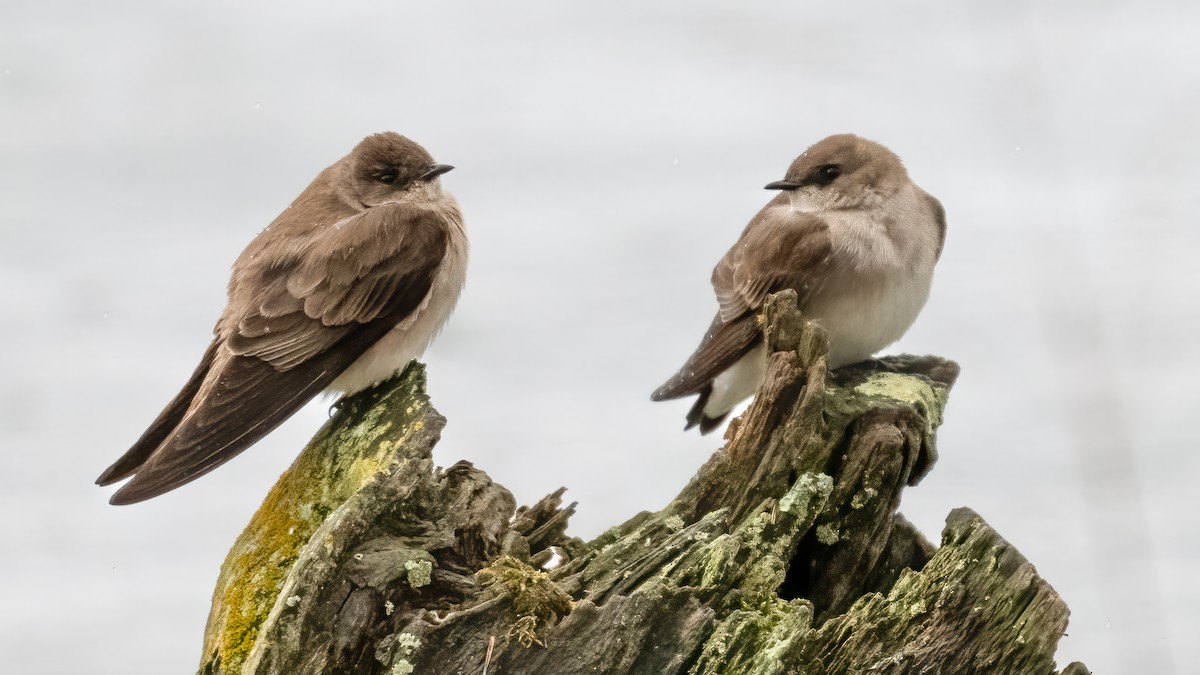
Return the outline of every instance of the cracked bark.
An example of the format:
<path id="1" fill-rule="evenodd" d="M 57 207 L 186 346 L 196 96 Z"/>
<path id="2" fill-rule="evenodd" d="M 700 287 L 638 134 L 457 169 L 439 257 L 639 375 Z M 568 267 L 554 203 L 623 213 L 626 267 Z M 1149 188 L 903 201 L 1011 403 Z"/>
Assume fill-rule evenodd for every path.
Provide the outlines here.
<path id="1" fill-rule="evenodd" d="M 936 461 L 935 434 L 958 366 L 937 357 L 889 357 L 828 373 L 821 329 L 802 320 L 791 293 L 771 298 L 764 314 L 770 353 L 767 378 L 755 401 L 727 430 L 726 441 L 677 498 L 660 511 L 642 513 L 588 543 L 566 535 L 574 504 L 563 507 L 561 488 L 530 507 L 517 508 L 510 493 L 466 461 L 441 470 L 430 459 L 444 421 L 426 398 L 421 365 L 347 401 L 279 481 L 230 552 L 222 569 L 204 639 L 201 673 L 765 673 L 1054 673 L 1054 649 L 1067 624 L 1068 608 L 1028 561 L 969 508 L 951 512 L 937 548 L 896 512 L 903 490 L 918 483 Z M 570 561 L 548 572 L 539 564 L 561 556 Z M 1062 675 L 1082 675 L 1087 669 L 1076 662 Z"/>

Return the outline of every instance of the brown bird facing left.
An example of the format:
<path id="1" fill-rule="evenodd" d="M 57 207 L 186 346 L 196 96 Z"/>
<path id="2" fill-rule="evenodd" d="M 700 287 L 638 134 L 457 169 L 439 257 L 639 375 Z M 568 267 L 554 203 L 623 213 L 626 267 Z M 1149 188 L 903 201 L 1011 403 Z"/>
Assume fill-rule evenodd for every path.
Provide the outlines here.
<path id="1" fill-rule="evenodd" d="M 913 323 L 927 299 L 946 233 L 945 213 L 940 202 L 913 183 L 899 157 L 881 144 L 850 134 L 836 134 L 814 144 L 792 162 L 784 179 L 767 184 L 766 189 L 781 191 L 746 226 L 736 243 L 715 266 L 711 279 L 719 310 L 696 350 L 672 377 L 651 395 L 655 401 L 698 395 L 684 426 L 707 433 L 719 427 L 734 406 L 757 391 L 766 373 L 767 353 L 758 317 L 766 296 L 789 288 L 796 291 L 802 312 L 826 328 L 829 344 L 830 369 L 864 360 L 901 337 Z"/>
<path id="2" fill-rule="evenodd" d="M 137 442 L 95 481 L 105 486 L 133 476 L 109 500 L 114 504 L 129 504 L 155 497 L 208 473 L 259 440 L 322 391 L 354 393 L 392 376 L 425 350 L 451 313 L 465 281 L 467 241 L 458 204 L 441 185 L 440 176 L 454 167 L 436 163 L 424 148 L 400 134 L 385 132 L 366 137 L 350 153 L 323 171 L 240 255 L 233 266 L 226 307 L 215 325 L 214 338 L 192 376 Z"/>

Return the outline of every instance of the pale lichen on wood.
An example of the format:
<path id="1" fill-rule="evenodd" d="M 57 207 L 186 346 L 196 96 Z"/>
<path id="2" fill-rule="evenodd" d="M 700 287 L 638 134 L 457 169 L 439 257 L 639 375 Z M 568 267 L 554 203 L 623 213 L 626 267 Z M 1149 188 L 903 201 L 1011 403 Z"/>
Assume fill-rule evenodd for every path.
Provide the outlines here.
<path id="1" fill-rule="evenodd" d="M 792 294 L 770 298 L 763 321 L 770 350 L 767 380 L 747 412 L 731 423 L 723 446 L 662 511 L 642 513 L 587 543 L 566 536 L 573 505 L 562 508 L 562 489 L 517 512 L 510 493 L 466 462 L 436 470 L 429 454 L 445 421 L 427 403 L 421 366 L 348 401 L 282 478 L 229 555 L 215 593 L 202 673 L 680 673 L 1052 673 L 1054 649 L 1067 621 L 1067 608 L 1034 568 L 973 512 L 962 508 L 951 513 L 938 549 L 896 512 L 902 491 L 920 480 L 936 461 L 935 436 L 958 366 L 937 357 L 893 357 L 827 372 L 823 332 L 800 317 Z M 570 561 L 548 572 L 536 563 L 562 555 Z M 1063 673 L 1085 674 L 1082 664 L 1071 664 Z"/>

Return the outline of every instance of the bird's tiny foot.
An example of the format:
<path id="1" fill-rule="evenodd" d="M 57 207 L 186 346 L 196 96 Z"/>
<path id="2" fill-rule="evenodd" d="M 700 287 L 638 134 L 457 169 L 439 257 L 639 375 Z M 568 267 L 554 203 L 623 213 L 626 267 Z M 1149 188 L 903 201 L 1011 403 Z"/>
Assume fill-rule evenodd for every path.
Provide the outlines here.
<path id="1" fill-rule="evenodd" d="M 329 408 L 328 413 L 329 418 L 332 418 L 336 413 L 341 411 L 346 401 L 346 397 L 344 396 L 337 400 L 332 403 Z"/>

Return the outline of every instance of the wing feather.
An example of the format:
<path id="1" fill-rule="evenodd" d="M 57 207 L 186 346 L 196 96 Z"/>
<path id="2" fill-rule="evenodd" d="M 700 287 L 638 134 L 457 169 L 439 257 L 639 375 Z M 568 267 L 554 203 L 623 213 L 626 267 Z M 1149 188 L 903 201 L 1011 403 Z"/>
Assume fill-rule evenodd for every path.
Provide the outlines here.
<path id="1" fill-rule="evenodd" d="M 444 219 L 428 210 L 395 204 L 368 210 L 358 218 L 341 222 L 342 227 L 361 227 L 363 233 L 317 242 L 292 264 L 236 271 L 228 309 L 217 326 L 217 339 L 191 382 L 127 457 L 138 451 L 137 467 L 123 459 L 101 477 L 112 482 L 135 472 L 133 479 L 112 496 L 113 504 L 127 504 L 154 497 L 195 479 L 231 459 L 279 425 L 322 390 L 377 341 L 423 304 L 446 252 L 449 236 Z M 351 247 L 357 248 L 354 260 L 345 255 Z M 295 296 L 297 290 L 307 290 L 309 295 Z"/>
<path id="2" fill-rule="evenodd" d="M 798 214 L 791 211 L 789 206 L 773 202 L 761 211 L 747 227 L 738 241 L 714 268 L 712 282 L 720 307 L 720 316 L 727 321 L 759 308 L 767 295 L 789 288 L 797 291 L 802 309 L 808 296 L 817 288 L 816 280 L 823 277 L 832 252 L 832 246 L 827 223 L 816 214 Z"/>
<path id="3" fill-rule="evenodd" d="M 651 395 L 652 400 L 663 400 L 710 392 L 712 380 L 755 347 L 763 337 L 756 313 L 768 295 L 789 288 L 797 291 L 802 309 L 824 275 L 831 258 L 832 247 L 826 222 L 814 214 L 800 214 L 793 211 L 785 199 L 776 198 L 759 212 L 746 228 L 737 242 L 714 268 L 711 281 L 720 309 L 697 349 L 674 375 Z"/>
<path id="4" fill-rule="evenodd" d="M 208 374 L 220 346 L 219 342 L 214 340 L 209 346 L 194 372 L 182 389 L 160 414 L 134 445 L 96 479 L 96 485 L 108 485 L 122 480 L 133 474 L 159 446 L 183 418 Z"/>
<path id="5" fill-rule="evenodd" d="M 244 308 L 239 315 L 231 317 L 226 343 L 235 354 L 261 358 L 284 370 L 324 352 L 355 329 L 391 313 L 397 297 L 421 290 L 418 305 L 433 283 L 430 272 L 444 258 L 448 236 L 440 216 L 431 211 L 402 204 L 393 204 L 370 209 L 358 217 L 340 222 L 339 227 L 326 230 L 324 240 L 318 239 L 310 250 L 292 266 L 280 269 L 268 267 L 261 272 L 269 276 L 254 286 L 269 289 L 272 296 L 250 296 L 241 301 L 231 297 L 230 309 Z M 329 239 L 342 240 L 343 248 L 334 248 Z M 283 314 L 280 308 L 295 308 Z"/>
<path id="6" fill-rule="evenodd" d="M 700 344 L 684 365 L 665 383 L 654 392 L 651 398 L 656 401 L 667 400 L 704 392 L 710 388 L 713 379 L 756 346 L 763 337 L 755 314 L 746 314 L 731 322 L 723 321 L 719 315 L 714 319 Z"/>

